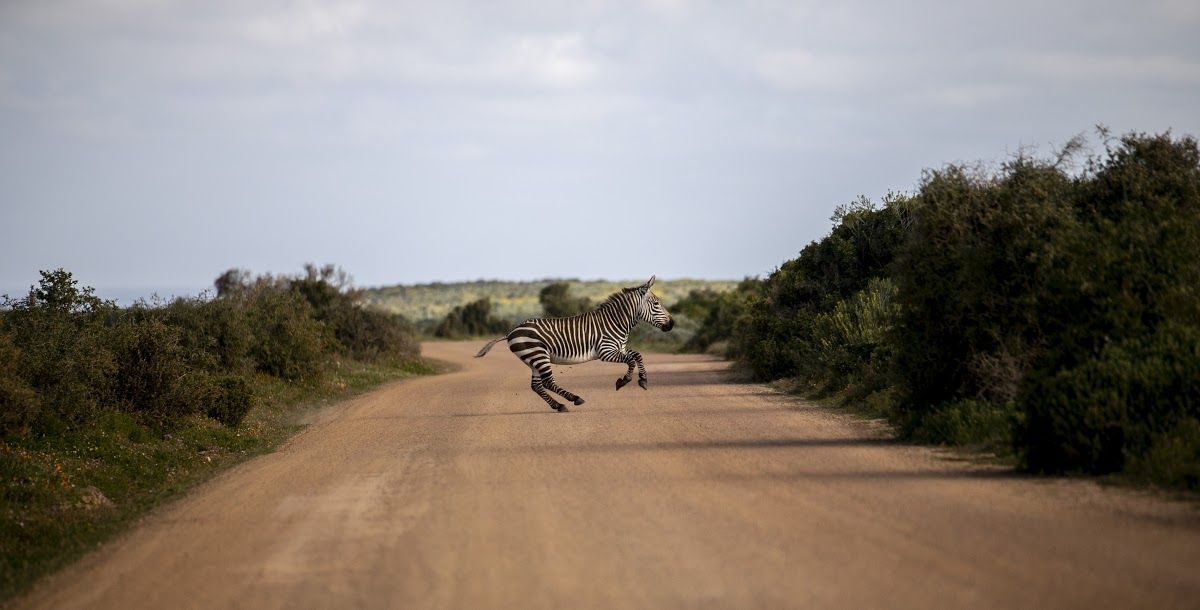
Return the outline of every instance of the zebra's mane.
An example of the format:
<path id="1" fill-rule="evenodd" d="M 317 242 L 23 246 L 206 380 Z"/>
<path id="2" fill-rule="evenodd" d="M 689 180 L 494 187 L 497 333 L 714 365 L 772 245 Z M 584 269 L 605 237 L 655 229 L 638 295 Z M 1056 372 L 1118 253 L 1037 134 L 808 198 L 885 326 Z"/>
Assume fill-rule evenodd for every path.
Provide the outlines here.
<path id="1" fill-rule="evenodd" d="M 641 288 L 636 286 L 632 287 L 623 288 L 619 291 L 610 295 L 595 308 L 597 309 L 604 308 L 622 302 L 624 296 L 640 289 Z"/>

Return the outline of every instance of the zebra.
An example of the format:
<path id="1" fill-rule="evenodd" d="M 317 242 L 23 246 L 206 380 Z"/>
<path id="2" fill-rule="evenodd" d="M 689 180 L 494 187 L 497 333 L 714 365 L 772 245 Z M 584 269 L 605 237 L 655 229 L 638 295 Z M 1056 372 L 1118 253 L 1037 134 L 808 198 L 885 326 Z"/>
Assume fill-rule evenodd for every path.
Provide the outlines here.
<path id="1" fill-rule="evenodd" d="M 628 364 L 628 371 L 615 384 L 618 391 L 631 381 L 635 366 L 638 372 L 638 385 L 647 390 L 647 377 L 641 354 L 627 346 L 630 332 L 638 322 L 646 322 L 666 332 L 673 328 L 674 320 L 657 296 L 649 290 L 656 280 L 653 276 L 641 286 L 625 288 L 609 297 L 591 311 L 565 318 L 532 318 L 513 328 L 507 335 L 488 342 L 475 356 L 482 357 L 499 341 L 507 339 L 510 350 L 532 370 L 531 389 L 557 412 L 568 411 L 567 407 L 557 402 L 547 391 L 554 392 L 576 405 L 584 404 L 584 399 L 558 386 L 553 378 L 551 364 L 578 364 L 597 359 L 607 362 Z"/>

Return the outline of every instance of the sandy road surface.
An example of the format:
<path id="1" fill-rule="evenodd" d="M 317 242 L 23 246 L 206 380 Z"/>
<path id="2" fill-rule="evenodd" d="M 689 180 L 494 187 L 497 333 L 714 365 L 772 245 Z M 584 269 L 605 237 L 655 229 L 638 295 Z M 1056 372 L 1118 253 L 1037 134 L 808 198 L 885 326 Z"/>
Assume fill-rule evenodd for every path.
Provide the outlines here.
<path id="1" fill-rule="evenodd" d="M 151 516 L 127 535 L 42 584 L 19 605 L 52 608 L 232 608 L 453 607 L 459 608 L 790 607 L 1200 607 L 1200 521 L 1194 508 L 1077 481 L 1036 481 L 947 460 L 928 450 L 874 439 L 863 424 L 768 393 L 760 386 L 724 383 L 723 364 L 703 356 L 649 356 L 650 392 L 631 385 L 614 393 L 621 366 L 593 363 L 561 370 L 559 382 L 589 400 L 569 414 L 551 413 L 528 389 L 528 371 L 503 348 L 475 361 L 476 343 L 429 343 L 426 354 L 464 364 L 461 372 L 399 383 L 335 407 L 278 452 L 246 463 Z"/>

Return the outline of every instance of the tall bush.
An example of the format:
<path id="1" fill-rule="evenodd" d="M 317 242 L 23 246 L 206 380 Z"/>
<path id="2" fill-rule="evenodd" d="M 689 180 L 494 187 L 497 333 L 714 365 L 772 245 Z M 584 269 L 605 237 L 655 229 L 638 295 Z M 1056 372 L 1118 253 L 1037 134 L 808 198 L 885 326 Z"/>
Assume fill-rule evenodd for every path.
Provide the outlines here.
<path id="1" fill-rule="evenodd" d="M 503 334 L 509 330 L 512 325 L 509 321 L 497 318 L 491 315 L 491 303 L 489 299 L 484 298 L 454 308 L 443 320 L 434 331 L 435 336 L 445 338 L 458 338 L 474 336 Z"/>
<path id="2" fill-rule="evenodd" d="M 592 306 L 590 300 L 585 297 L 576 298 L 570 295 L 570 285 L 565 282 L 555 282 L 547 285 L 539 292 L 539 302 L 542 306 L 545 317 L 568 317 L 580 314 L 590 310 Z"/>
<path id="3" fill-rule="evenodd" d="M 325 325 L 316 319 L 311 306 L 301 294 L 293 291 L 276 289 L 268 281 L 261 281 L 247 294 L 247 314 L 253 337 L 250 353 L 260 371 L 291 381 L 312 380 L 319 376 L 320 368 L 330 338 Z"/>
<path id="4" fill-rule="evenodd" d="M 1118 471 L 1152 451 L 1157 439 L 1171 437 L 1175 428 L 1200 417 L 1200 258 L 1200 156 L 1195 139 L 1133 134 L 1109 144 L 1105 156 L 1091 161 L 1077 188 L 1078 225 L 1059 241 L 1067 254 L 1050 272 L 1050 288 L 1039 302 L 1042 326 L 1049 348 L 1021 393 L 1023 419 L 1019 431 L 1019 448 L 1028 469 L 1047 472 L 1080 471 L 1101 473 Z"/>
<path id="5" fill-rule="evenodd" d="M 352 288 L 349 275 L 331 264 L 319 268 L 308 263 L 304 274 L 290 280 L 290 288 L 304 297 L 311 307 L 315 318 L 327 326 L 339 350 L 344 354 L 354 358 L 369 361 L 406 359 L 416 357 L 418 350 L 414 328 L 404 317 L 364 307 L 362 301 L 362 292 Z"/>
<path id="6" fill-rule="evenodd" d="M 60 269 L 42 272 L 40 282 L 22 299 L 6 299 L 2 318 L 3 326 L 15 348 L 16 369 L 26 385 L 37 392 L 39 406 L 31 409 L 28 405 L 22 410 L 37 420 L 22 422 L 22 426 L 33 424 L 38 430 L 52 430 L 79 425 L 103 410 L 112 400 L 112 380 L 117 364 L 107 345 L 108 335 L 107 324 L 117 311 L 115 305 L 97 298 L 91 288 L 79 288 L 76 281 L 69 272 Z"/>
<path id="7" fill-rule="evenodd" d="M 255 364 L 251 356 L 251 350 L 254 338 L 245 302 L 227 296 L 218 298 L 178 298 L 164 307 L 162 313 L 167 324 L 180 329 L 180 341 L 189 356 L 196 365 L 211 371 L 226 371 L 238 374 L 246 374 L 254 370 Z"/>
<path id="8" fill-rule="evenodd" d="M 40 408 L 38 396 L 21 375 L 18 368 L 21 360 L 20 350 L 13 343 L 8 331 L 0 330 L 0 435 L 6 435 L 12 432 L 25 432 L 30 424 L 37 418 Z"/>
<path id="9" fill-rule="evenodd" d="M 1070 178 L 1053 166 L 1027 157 L 1006 164 L 999 175 L 972 172 L 958 165 L 927 173 L 914 202 L 911 227 L 893 269 L 901 315 L 896 326 L 894 370 L 901 383 L 900 425 L 909 432 L 941 407 L 956 400 L 1006 401 L 1015 396 L 1021 379 L 1046 347 L 1037 305 L 1047 289 L 1048 271 L 1063 257 L 1062 236 L 1074 226 Z"/>
<path id="10" fill-rule="evenodd" d="M 700 322 L 694 333 L 683 346 L 684 351 L 704 352 L 719 344 L 726 344 L 724 351 L 728 357 L 737 358 L 738 354 L 731 352 L 728 343 L 738 326 L 744 322 L 750 299 L 761 290 L 762 281 L 756 278 L 747 278 L 740 282 L 735 290 L 727 292 L 718 292 L 710 290 L 692 290 L 687 297 L 671 306 L 672 313 L 687 317 Z"/>
<path id="11" fill-rule="evenodd" d="M 759 380 L 793 376 L 813 381 L 825 374 L 818 357 L 819 348 L 813 335 L 814 321 L 819 314 L 830 311 L 841 301 L 864 289 L 871 279 L 885 276 L 903 238 L 911 204 L 907 197 L 892 194 L 885 198 L 882 207 L 863 199 L 837 209 L 833 218 L 835 225 L 830 235 L 805 247 L 797 258 L 784 262 L 747 300 L 745 315 L 732 336 L 731 349 Z"/>

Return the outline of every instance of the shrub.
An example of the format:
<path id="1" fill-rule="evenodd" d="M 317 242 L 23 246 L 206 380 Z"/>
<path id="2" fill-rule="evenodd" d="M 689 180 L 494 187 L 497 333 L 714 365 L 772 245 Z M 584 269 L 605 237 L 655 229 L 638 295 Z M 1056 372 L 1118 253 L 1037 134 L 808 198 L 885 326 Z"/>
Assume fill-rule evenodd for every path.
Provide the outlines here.
<path id="1" fill-rule="evenodd" d="M 813 320 L 813 339 L 816 349 L 815 358 L 830 390 L 839 390 L 844 388 L 854 376 L 874 360 L 878 360 L 877 354 L 884 346 L 892 330 L 898 311 L 895 301 L 896 286 L 887 278 L 872 278 L 866 288 L 839 302 L 829 311 L 817 314 Z"/>
<path id="2" fill-rule="evenodd" d="M 234 375 L 225 375 L 215 381 L 216 392 L 207 406 L 205 414 L 229 427 L 237 427 L 254 404 L 253 391 L 245 378 Z"/>
<path id="3" fill-rule="evenodd" d="M 357 359 L 371 361 L 412 359 L 418 355 L 419 348 L 414 327 L 402 316 L 363 307 L 357 304 L 342 307 L 330 321 L 333 327 L 335 339 L 346 354 Z"/>
<path id="4" fill-rule="evenodd" d="M 760 289 L 762 282 L 756 278 L 746 278 L 731 292 L 718 292 L 710 290 L 694 290 L 670 308 L 673 314 L 677 313 L 700 322 L 694 333 L 683 346 L 684 351 L 705 352 L 718 343 L 727 343 L 734 334 L 746 315 L 749 301 Z M 737 357 L 737 354 L 728 354 L 729 357 Z"/>
<path id="5" fill-rule="evenodd" d="M 60 269 L 53 271 L 42 271 L 40 283 L 21 299 L 5 299 L 2 320 L 5 331 L 16 350 L 8 355 L 16 358 L 16 370 L 26 386 L 37 393 L 39 406 L 25 405 L 26 418 L 36 416 L 35 420 L 22 422 L 21 426 L 31 425 L 38 430 L 59 430 L 83 424 L 107 407 L 112 397 L 111 379 L 116 368 L 114 356 L 107 346 L 107 323 L 116 313 L 116 306 L 95 297 L 91 288 L 80 289 L 69 272 Z M 15 392 L 28 398 L 19 388 Z"/>
<path id="6" fill-rule="evenodd" d="M 1017 417 L 1014 401 L 1000 402 L 972 399 L 964 399 L 944 403 L 918 412 L 915 416 L 921 419 L 910 423 L 908 438 L 915 441 L 936 444 L 968 446 L 997 451 L 1007 454 L 1011 452 L 1013 441 L 1013 430 Z"/>
<path id="7" fill-rule="evenodd" d="M 179 298 L 167 305 L 162 312 L 166 323 L 180 330 L 180 343 L 196 365 L 211 371 L 229 371 L 245 374 L 253 370 L 255 366 L 250 354 L 254 337 L 244 304 L 232 298 L 201 298 L 187 299 Z"/>
<path id="8" fill-rule="evenodd" d="M 1200 420 L 1188 418 L 1179 422 L 1177 426 L 1156 436 L 1149 448 L 1143 455 L 1131 456 L 1127 470 L 1135 479 L 1167 487 L 1174 487 L 1200 491 Z"/>
<path id="9" fill-rule="evenodd" d="M 577 315 L 589 311 L 592 307 L 590 300 L 585 297 L 575 298 L 570 296 L 570 284 L 563 282 L 554 282 L 544 287 L 539 294 L 539 302 L 542 306 L 545 317 L 567 317 Z"/>
<path id="10" fill-rule="evenodd" d="M 331 265 L 319 269 L 309 264 L 302 276 L 252 276 L 246 271 L 230 270 L 217 278 L 218 296 L 177 299 L 163 306 L 140 304 L 124 309 L 96 298 L 91 288 L 79 288 L 71 274 L 63 270 L 47 271 L 25 298 L 5 298 L 0 309 L 0 433 L 53 435 L 86 425 L 105 413 L 126 412 L 145 424 L 168 426 L 186 416 L 203 413 L 231 426 L 240 421 L 253 403 L 253 394 L 245 378 L 256 370 L 290 381 L 315 381 L 319 376 L 324 360 L 337 353 L 361 360 L 405 361 L 418 355 L 413 329 L 403 318 L 361 307 L 359 293 L 349 288 L 348 276 Z"/>
<path id="11" fill-rule="evenodd" d="M 944 403 L 966 399 L 1003 401 L 1014 396 L 1018 382 L 1043 349 L 1042 324 L 1035 306 L 1046 289 L 1046 272 L 1060 254 L 1061 236 L 1073 223 L 1069 179 L 1053 166 L 1022 157 L 1004 166 L 999 176 L 977 175 L 955 165 L 926 175 L 916 199 L 912 226 L 894 268 L 900 314 L 896 329 L 895 371 L 902 384 L 900 411 L 903 427 L 923 419 L 923 411 Z"/>
<path id="12" fill-rule="evenodd" d="M 455 307 L 443 320 L 434 331 L 435 336 L 446 338 L 457 338 L 473 336 L 504 334 L 512 327 L 511 323 L 506 320 L 499 319 L 491 315 L 491 304 L 489 299 L 484 298 L 461 306 Z"/>
<path id="13" fill-rule="evenodd" d="M 14 345 L 7 331 L 0 330 L 0 434 L 19 433 L 26 431 L 30 423 L 36 419 L 40 406 L 36 393 L 19 374 L 20 350 Z"/>
<path id="14" fill-rule="evenodd" d="M 319 268 L 309 264 L 305 266 L 305 274 L 290 281 L 290 288 L 302 295 L 312 308 L 315 317 L 330 329 L 334 340 L 342 353 L 357 359 L 375 361 L 383 359 L 400 360 L 416 357 L 418 350 L 413 326 L 401 316 L 367 308 L 362 305 L 362 292 L 350 288 L 350 276 L 332 264 Z"/>
<path id="15" fill-rule="evenodd" d="M 766 280 L 746 301 L 745 314 L 732 336 L 731 350 L 760 380 L 787 377 L 818 378 L 824 373 L 817 360 L 818 348 L 812 333 L 815 316 L 832 310 L 839 302 L 864 289 L 872 278 L 884 277 L 904 236 L 911 204 L 907 197 L 889 194 L 881 208 L 865 199 L 838 208 L 833 218 L 835 226 L 830 235 L 805 247 L 797 258 L 787 261 Z"/>
<path id="16" fill-rule="evenodd" d="M 1152 336 L 1132 339 L 1107 346 L 1097 357 L 1086 360 L 1075 366 L 1054 371 L 1039 371 L 1027 386 L 1021 397 L 1025 412 L 1019 439 L 1025 465 L 1032 470 L 1042 472 L 1074 471 L 1104 473 L 1120 471 L 1129 459 L 1145 455 L 1159 438 L 1171 435 L 1173 430 L 1187 420 L 1200 418 L 1200 328 L 1166 322 Z"/>
<path id="17" fill-rule="evenodd" d="M 121 320 L 109 328 L 111 345 L 116 365 L 112 381 L 115 402 L 130 411 L 142 413 L 157 423 L 161 424 L 196 412 L 205 397 L 196 395 L 196 385 L 188 378 L 197 374 L 189 365 L 186 353 L 180 342 L 180 329 L 164 324 L 160 312 L 134 308 L 123 315 Z"/>
<path id="18" fill-rule="evenodd" d="M 314 317 L 313 309 L 300 293 L 277 287 L 270 280 L 260 279 L 246 296 L 247 317 L 251 328 L 253 341 L 249 351 L 259 371 L 291 381 L 312 380 L 318 377 L 329 339 L 326 327 Z"/>
<path id="19" fill-rule="evenodd" d="M 1078 471 L 1101 473 L 1118 471 L 1153 451 L 1158 439 L 1171 438 L 1180 423 L 1200 414 L 1199 354 L 1200 328 L 1200 261 L 1195 254 L 1200 238 L 1200 158 L 1195 139 L 1130 135 L 1107 149 L 1106 158 L 1089 162 L 1089 171 L 1080 179 L 1076 203 L 1080 223 L 1059 241 L 1066 254 L 1048 273 L 1050 288 L 1039 301 L 1041 323 L 1049 346 L 1023 391 L 1024 425 L 1018 430 L 1025 466 L 1033 470 L 1049 472 Z"/>

